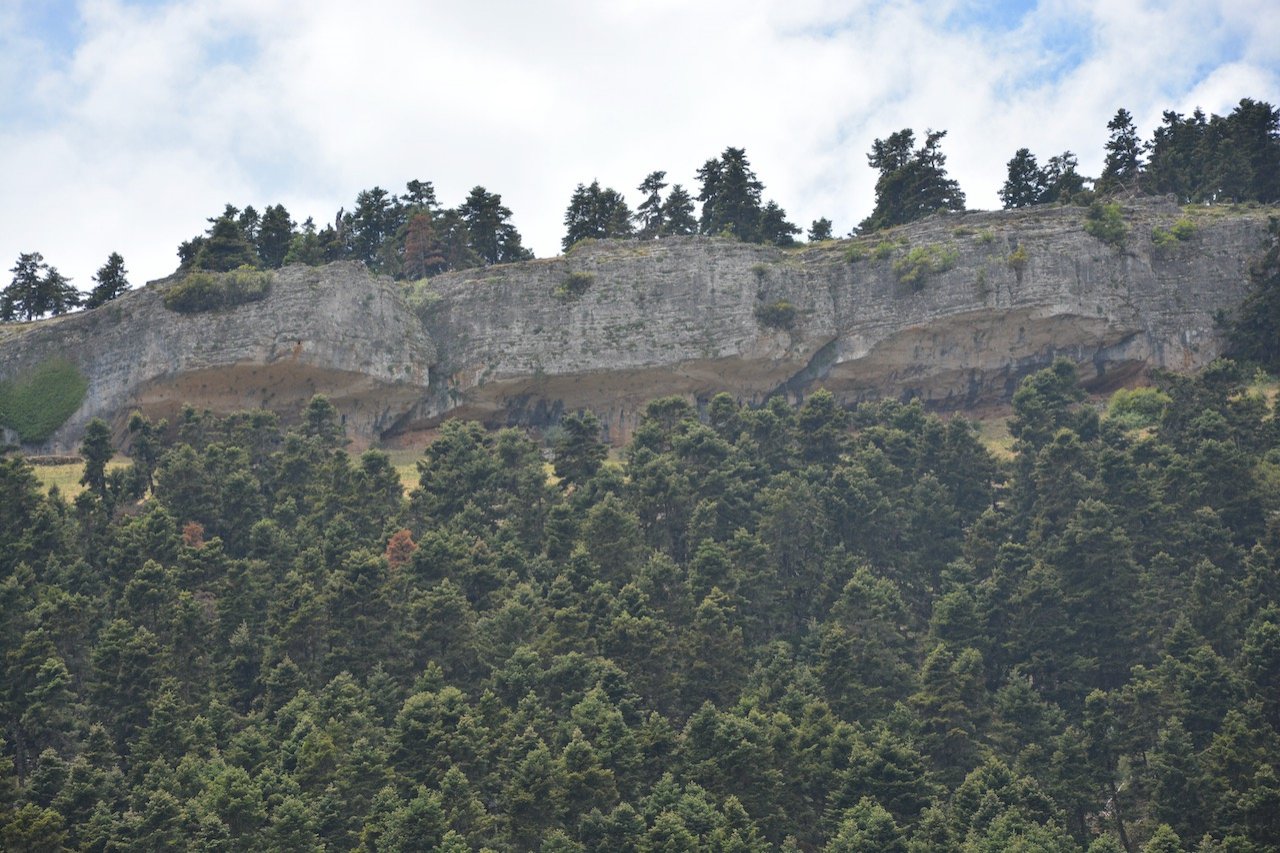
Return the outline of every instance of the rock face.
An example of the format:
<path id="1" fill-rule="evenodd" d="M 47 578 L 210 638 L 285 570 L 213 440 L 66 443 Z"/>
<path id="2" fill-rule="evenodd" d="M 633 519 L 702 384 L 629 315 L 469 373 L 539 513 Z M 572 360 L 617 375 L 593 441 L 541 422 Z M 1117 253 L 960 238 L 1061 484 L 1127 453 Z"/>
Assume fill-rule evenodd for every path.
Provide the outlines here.
<path id="1" fill-rule="evenodd" d="M 615 441 L 625 437 L 646 400 L 678 393 L 704 400 L 722 390 L 752 402 L 779 393 L 797 397 L 824 386 L 846 402 L 886 396 L 920 398 L 932 407 L 957 409 L 1007 400 L 1021 377 L 1063 355 L 1080 364 L 1085 382 L 1119 385 L 1147 367 L 1193 370 L 1219 355 L 1222 343 L 1214 314 L 1234 311 L 1249 290 L 1248 267 L 1268 242 L 1267 210 L 1182 209 L 1165 201 L 1141 201 L 1124 207 L 1127 235 L 1122 245 L 1108 245 L 1085 232 L 1085 211 L 1071 206 L 943 216 L 860 239 L 782 250 L 705 237 L 581 244 L 562 258 L 450 273 L 404 288 L 352 264 L 280 270 L 268 299 L 226 311 L 184 316 L 163 308 L 161 281 L 92 312 L 38 323 L 0 338 L 0 380 L 12 378 L 55 355 L 72 359 L 90 381 L 82 406 L 41 450 L 70 450 L 88 419 L 100 415 L 121 424 L 133 408 L 169 416 L 183 403 L 224 411 L 264 405 L 291 417 L 314 392 L 330 395 L 354 438 L 363 443 L 431 427 L 446 417 L 478 418 L 493 424 L 550 425 L 564 412 L 589 407 L 602 418 Z M 1179 219 L 1193 222 L 1178 240 L 1167 233 Z"/>
<path id="2" fill-rule="evenodd" d="M 1217 357 L 1222 347 L 1214 313 L 1235 310 L 1249 289 L 1248 267 L 1267 242 L 1266 212 L 1224 214 L 1207 208 L 1190 214 L 1195 228 L 1185 239 L 1152 240 L 1187 215 L 1176 204 L 1144 200 L 1123 210 L 1128 231 L 1123 246 L 1108 245 L 1085 232 L 1086 212 L 1076 206 L 943 216 L 860 239 L 786 251 L 707 238 L 584 245 L 562 258 L 500 268 L 452 273 L 433 279 L 419 310 L 439 350 L 438 387 L 401 426 L 428 422 L 450 413 L 508 423 L 538 423 L 580 407 L 593 408 L 618 440 L 629 430 L 643 401 L 668 392 L 706 398 L 722 389 L 749 401 L 782 392 L 797 397 L 824 386 L 846 402 L 883 397 L 917 397 L 937 408 L 962 408 L 1008 400 L 1021 377 L 1063 355 L 1077 362 L 1087 383 L 1121 383 L 1146 367 L 1192 370 Z M 760 318 L 784 301 L 795 310 L 791 324 L 771 325 Z"/>
<path id="3" fill-rule="evenodd" d="M 315 392 L 330 395 L 352 435 L 378 435 L 428 390 L 428 367 L 435 359 L 435 349 L 393 282 L 370 275 L 361 264 L 343 263 L 320 268 L 290 267 L 275 274 L 269 298 L 228 310 L 184 315 L 165 308 L 162 296 L 168 282 L 155 282 L 93 311 L 35 323 L 23 331 L 0 340 L 0 379 L 17 377 L 49 359 L 69 358 L 88 379 L 88 391 L 79 409 L 37 450 L 63 452 L 75 449 L 85 424 L 94 417 L 108 419 L 120 430 L 133 410 L 171 419 L 186 403 L 223 412 L 263 407 L 294 417 Z"/>

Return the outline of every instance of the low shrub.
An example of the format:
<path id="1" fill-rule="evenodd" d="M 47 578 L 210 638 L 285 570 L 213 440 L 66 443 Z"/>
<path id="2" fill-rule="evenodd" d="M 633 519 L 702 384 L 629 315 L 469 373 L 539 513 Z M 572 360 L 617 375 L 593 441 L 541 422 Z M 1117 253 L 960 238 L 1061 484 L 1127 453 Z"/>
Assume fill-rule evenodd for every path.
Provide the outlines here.
<path id="1" fill-rule="evenodd" d="M 788 330 L 794 326 L 797 310 L 794 305 L 785 300 L 778 300 L 774 302 L 757 306 L 754 313 L 757 320 L 762 326 L 775 329 Z"/>
<path id="2" fill-rule="evenodd" d="M 563 300 L 571 300 L 579 298 L 589 290 L 594 280 L 594 275 L 588 272 L 578 271 L 568 272 L 565 278 L 555 289 L 553 295 L 557 298 Z"/>
<path id="3" fill-rule="evenodd" d="M 1106 203 L 1095 201 L 1089 205 L 1084 226 L 1086 232 L 1097 239 L 1113 247 L 1118 248 L 1123 246 L 1128 230 L 1123 218 L 1119 203 Z"/>
<path id="4" fill-rule="evenodd" d="M 1006 259 L 1006 264 L 1020 276 L 1024 272 L 1029 261 L 1029 256 L 1024 246 L 1018 245 L 1014 250 Z"/>
<path id="5" fill-rule="evenodd" d="M 882 240 L 873 248 L 872 253 L 875 259 L 881 261 L 889 259 L 899 244 L 888 240 Z"/>
<path id="6" fill-rule="evenodd" d="M 22 443 L 38 443 L 48 438 L 73 414 L 83 401 L 88 385 L 87 380 L 73 363 L 65 359 L 52 359 L 44 362 L 28 372 L 10 381 L 0 382 L 0 424 L 15 431 Z"/>
<path id="7" fill-rule="evenodd" d="M 1172 401 L 1169 395 L 1158 389 L 1149 387 L 1121 389 L 1114 393 L 1108 404 L 1107 417 L 1130 429 L 1152 427 L 1158 424 L 1167 408 Z"/>
<path id="8" fill-rule="evenodd" d="M 1170 228 L 1155 227 L 1152 232 L 1152 241 L 1154 246 L 1159 249 L 1163 249 L 1191 239 L 1197 233 L 1197 227 L 1194 221 L 1187 217 L 1182 217 Z"/>
<path id="9" fill-rule="evenodd" d="M 845 261 L 851 264 L 855 264 L 866 259 L 870 252 L 865 244 L 855 242 L 846 247 L 844 254 Z"/>
<path id="10" fill-rule="evenodd" d="M 926 245 L 913 248 L 893 262 L 892 269 L 899 282 L 912 286 L 915 290 L 920 287 L 927 276 L 943 272 L 953 267 L 957 259 L 957 252 L 953 248 L 934 245 Z"/>
<path id="11" fill-rule="evenodd" d="M 194 272 L 166 290 L 163 297 L 165 307 L 178 313 L 189 314 L 223 310 L 264 299 L 269 295 L 272 281 L 271 273 L 245 267 L 226 273 Z"/>

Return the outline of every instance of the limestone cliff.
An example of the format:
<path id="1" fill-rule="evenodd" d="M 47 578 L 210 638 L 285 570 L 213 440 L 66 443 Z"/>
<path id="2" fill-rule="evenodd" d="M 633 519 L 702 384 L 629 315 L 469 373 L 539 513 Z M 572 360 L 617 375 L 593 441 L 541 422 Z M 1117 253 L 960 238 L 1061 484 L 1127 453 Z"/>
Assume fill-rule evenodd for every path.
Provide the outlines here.
<path id="1" fill-rule="evenodd" d="M 847 402 L 882 396 L 915 396 L 936 407 L 959 408 L 1007 400 L 1020 377 L 1062 355 L 1077 361 L 1087 382 L 1118 383 L 1149 366 L 1194 370 L 1221 351 L 1214 313 L 1235 310 L 1249 287 L 1247 268 L 1267 243 L 1267 210 L 1182 209 L 1164 201 L 1127 204 L 1123 244 L 1107 244 L 1085 232 L 1085 210 L 1069 206 L 943 216 L 868 237 L 785 250 L 707 238 L 588 243 L 561 258 L 451 273 L 404 288 L 352 264 L 279 270 L 267 299 L 222 311 L 182 316 L 164 307 L 162 295 L 171 282 L 157 282 L 94 311 L 0 332 L 0 381 L 13 379 L 55 356 L 72 359 L 89 381 L 83 404 L 41 449 L 71 449 L 87 419 L 100 415 L 120 424 L 133 408 L 171 416 L 183 402 L 223 411 L 264 405 L 290 417 L 313 392 L 331 396 L 358 442 L 373 441 L 432 426 L 447 417 L 472 417 L 495 423 L 547 424 L 579 406 L 596 410 L 617 440 L 627 433 L 645 400 L 670 393 L 705 399 L 722 389 L 745 401 L 827 387 Z"/>
<path id="2" fill-rule="evenodd" d="M 1168 202 L 1143 200 L 1124 208 L 1126 236 L 1121 245 L 1107 244 L 1085 232 L 1086 212 L 1077 206 L 944 216 L 863 238 L 785 250 L 707 238 L 582 245 L 563 258 L 492 269 L 453 273 L 430 280 L 419 310 L 439 351 L 439 384 L 400 427 L 454 413 L 496 422 L 539 422 L 580 406 L 596 410 L 617 438 L 631 427 L 640 404 L 658 394 L 675 393 L 704 398 L 720 390 L 754 401 L 776 392 L 799 396 L 821 385 L 848 402 L 885 396 L 918 397 L 935 407 L 962 408 L 1008 399 L 1021 377 L 1062 355 L 1075 360 L 1089 383 L 1120 383 L 1147 366 L 1191 370 L 1218 356 L 1222 342 L 1213 315 L 1236 308 L 1249 288 L 1248 266 L 1267 242 L 1266 211 L 1184 210 Z M 781 303 L 790 304 L 795 314 L 786 328 L 760 320 Z M 1182 240 L 1171 235 L 1175 223 L 1189 219 Z"/>
<path id="3" fill-rule="evenodd" d="M 88 379 L 88 389 L 80 408 L 37 450 L 64 451 L 75 449 L 85 422 L 101 416 L 120 428 L 132 410 L 173 418 L 185 403 L 224 412 L 265 406 L 293 418 L 315 392 L 331 395 L 352 435 L 377 436 L 428 390 L 428 368 L 436 354 L 422 326 L 406 306 L 395 283 L 369 274 L 361 264 L 343 263 L 320 268 L 290 267 L 274 274 L 269 298 L 223 311 L 181 314 L 164 307 L 163 294 L 172 281 L 156 282 L 94 310 L 29 325 L 0 338 L 0 380 L 18 377 L 53 358 L 70 359 Z"/>

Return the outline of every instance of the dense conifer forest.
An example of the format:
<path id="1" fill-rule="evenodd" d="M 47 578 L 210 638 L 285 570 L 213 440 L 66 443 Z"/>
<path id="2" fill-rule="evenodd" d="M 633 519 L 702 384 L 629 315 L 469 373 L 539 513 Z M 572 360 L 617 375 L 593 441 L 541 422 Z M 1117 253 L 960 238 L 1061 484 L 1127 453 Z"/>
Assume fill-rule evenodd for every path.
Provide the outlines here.
<path id="1" fill-rule="evenodd" d="M 406 496 L 386 453 L 349 454 L 331 405 L 318 397 L 288 431 L 266 412 L 218 418 L 188 410 L 176 425 L 132 421 L 129 467 L 109 469 L 110 433 L 99 424 L 85 435 L 85 491 L 71 500 L 45 492 L 21 455 L 0 456 L 0 846 L 7 850 L 387 850 L 1266 851 L 1280 847 L 1280 419 L 1243 368 L 1222 361 L 1195 378 L 1162 376 L 1156 388 L 1120 393 L 1105 412 L 1085 399 L 1067 362 L 1029 376 L 1014 398 L 1011 453 L 994 457 L 964 419 L 943 420 L 913 403 L 884 402 L 846 411 L 822 391 L 795 407 L 778 398 L 750 409 L 721 394 L 700 410 L 675 397 L 652 402 L 620 459 L 608 459 L 592 415 L 571 415 L 552 438 L 553 462 L 525 433 L 450 421 L 419 460 L 419 484 Z"/>

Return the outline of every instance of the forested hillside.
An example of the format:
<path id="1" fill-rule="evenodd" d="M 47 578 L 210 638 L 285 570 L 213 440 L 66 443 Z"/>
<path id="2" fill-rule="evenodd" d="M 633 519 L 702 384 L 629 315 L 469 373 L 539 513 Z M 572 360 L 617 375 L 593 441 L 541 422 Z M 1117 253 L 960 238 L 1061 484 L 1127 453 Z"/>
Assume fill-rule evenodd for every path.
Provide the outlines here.
<path id="1" fill-rule="evenodd" d="M 108 433 L 91 426 L 84 446 L 86 491 L 71 501 L 44 493 L 23 457 L 0 458 L 1 846 L 9 850 L 396 850 L 1267 851 L 1280 845 L 1280 437 L 1274 403 L 1247 391 L 1245 372 L 1229 363 L 1116 398 L 1105 414 L 1084 402 L 1068 363 L 1030 376 L 1014 399 L 1012 458 L 993 458 L 968 425 L 892 401 L 844 412 L 822 391 L 795 409 L 776 399 L 754 410 L 718 396 L 702 415 L 675 397 L 651 403 L 620 465 L 607 460 L 592 416 L 570 416 L 556 435 L 552 467 L 525 434 L 451 421 L 419 461 L 420 484 L 406 497 L 385 453 L 349 456 L 331 407 L 318 397 L 295 432 L 282 433 L 272 415 L 186 416 L 172 429 L 134 420 L 130 468 L 107 470 Z"/>

